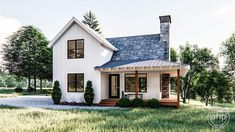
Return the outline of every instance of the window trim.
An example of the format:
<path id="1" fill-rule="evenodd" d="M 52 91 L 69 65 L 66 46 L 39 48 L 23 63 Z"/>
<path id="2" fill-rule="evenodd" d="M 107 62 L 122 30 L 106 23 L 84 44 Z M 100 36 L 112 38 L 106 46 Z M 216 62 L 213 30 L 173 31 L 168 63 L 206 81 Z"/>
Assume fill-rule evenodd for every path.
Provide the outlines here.
<path id="1" fill-rule="evenodd" d="M 76 93 L 74 92 L 79 93 L 81 93 L 85 91 L 84 88 L 84 84 L 85 78 L 84 80 L 85 76 L 84 78 L 84 73 L 68 73 L 67 76 L 67 92 L 73 93 L 71 92 Z M 68 82 L 69 75 L 75 75 L 73 74 L 78 75 L 83 75 L 83 91 L 78 91 L 77 88 L 77 76 L 75 76 L 76 80 L 75 78 L 75 91 L 69 91 L 69 80 Z"/>
<path id="2" fill-rule="evenodd" d="M 80 59 L 85 58 L 85 44 L 84 46 L 85 40 L 83 39 L 73 39 L 71 40 L 67 40 L 67 59 Z M 83 41 L 83 57 L 77 57 L 77 52 L 75 54 L 75 58 L 69 58 L 69 41 L 75 41 L 75 50 L 77 51 L 77 41 L 78 41 L 81 40 Z"/>
<path id="3" fill-rule="evenodd" d="M 135 73 L 126 73 L 124 79 L 124 91 L 127 92 L 131 93 L 133 91 L 127 91 L 126 88 L 126 76 L 129 75 L 135 75 Z M 147 93 L 148 89 L 147 91 L 148 87 L 148 78 L 147 73 L 138 73 L 139 76 L 139 74 L 145 74 L 146 76 L 146 83 L 147 87 L 146 91 L 142 92 L 143 91 L 140 91 L 139 85 L 138 88 L 138 92 L 141 93 Z M 140 78 L 139 77 L 138 75 L 138 78 L 138 82 Z M 138 84 L 140 85 L 139 82 Z M 134 90 L 133 92 L 135 92 Z"/>

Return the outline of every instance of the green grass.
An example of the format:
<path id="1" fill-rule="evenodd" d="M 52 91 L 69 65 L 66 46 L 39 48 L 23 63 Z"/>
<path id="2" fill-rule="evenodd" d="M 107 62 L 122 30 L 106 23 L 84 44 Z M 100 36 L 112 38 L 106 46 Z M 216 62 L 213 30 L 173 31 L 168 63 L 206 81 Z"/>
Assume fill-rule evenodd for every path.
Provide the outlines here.
<path id="1" fill-rule="evenodd" d="M 0 98 L 4 98 L 13 97 L 21 95 L 20 93 L 16 93 L 14 89 L 9 89 L 11 88 L 7 89 L 9 88 L 5 89 L 6 88 L 0 88 Z"/>
<path id="2" fill-rule="evenodd" d="M 14 88 L 0 88 L 0 98 L 4 98 L 13 97 L 24 95 L 37 95 L 39 94 L 50 95 L 51 91 L 52 90 L 47 88 L 46 90 L 45 88 L 42 90 L 37 89 L 37 92 L 30 92 L 29 94 L 25 88 L 24 91 L 21 93 L 16 93 Z"/>
<path id="3" fill-rule="evenodd" d="M 235 108 L 235 104 L 233 103 L 221 103 L 223 104 L 215 102 L 214 106 L 217 106 L 231 108 Z"/>
<path id="4" fill-rule="evenodd" d="M 31 109 L 17 108 L 4 106 L 0 106 L 0 111 L 1 115 L 0 122 L 0 130 L 5 131 L 93 131 L 91 132 L 98 131 L 140 131 L 193 131 L 235 131 L 235 112 L 230 113 L 231 117 L 229 124 L 225 127 L 221 129 L 212 129 L 208 122 L 208 118 L 207 116 L 209 111 L 206 109 L 198 109 L 184 106 L 179 109 L 169 108 L 161 108 L 156 110 L 152 109 L 130 109 L 98 110 L 60 110 L 38 109 Z"/>

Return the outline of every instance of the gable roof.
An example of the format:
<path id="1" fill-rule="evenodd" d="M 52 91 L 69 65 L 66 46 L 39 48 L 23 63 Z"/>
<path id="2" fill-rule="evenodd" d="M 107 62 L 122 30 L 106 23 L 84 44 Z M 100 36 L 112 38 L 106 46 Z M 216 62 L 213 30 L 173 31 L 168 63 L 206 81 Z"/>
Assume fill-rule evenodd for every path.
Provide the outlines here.
<path id="1" fill-rule="evenodd" d="M 118 51 L 115 51 L 112 56 L 111 61 L 125 61 L 130 60 L 128 61 L 137 60 L 151 60 L 155 59 L 162 60 L 167 60 L 167 50 L 166 43 L 162 41 L 160 41 L 160 35 L 158 34 L 150 34 L 148 35 L 129 36 L 125 37 L 107 38 L 108 41 L 113 45 L 118 48 Z"/>
<path id="2" fill-rule="evenodd" d="M 79 26 L 87 32 L 98 41 L 105 46 L 109 48 L 114 51 L 115 51 L 119 50 L 115 47 L 101 35 L 99 34 L 95 31 L 78 20 L 74 17 L 63 27 L 63 28 L 55 37 L 53 40 L 52 38 L 52 42 L 51 40 L 48 46 L 50 47 L 54 47 L 53 46 L 69 29 L 74 23 L 78 24 Z"/>

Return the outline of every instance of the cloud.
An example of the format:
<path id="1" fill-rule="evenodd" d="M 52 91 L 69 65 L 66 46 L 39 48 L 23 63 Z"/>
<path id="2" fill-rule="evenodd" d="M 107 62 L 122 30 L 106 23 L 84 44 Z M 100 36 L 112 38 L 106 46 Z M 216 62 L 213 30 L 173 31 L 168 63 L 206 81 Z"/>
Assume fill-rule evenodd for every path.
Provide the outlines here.
<path id="1" fill-rule="evenodd" d="M 5 17 L 4 16 L 0 16 L 0 44 L 2 44 L 5 40 L 5 38 L 12 34 L 14 32 L 18 30 L 22 24 L 21 23 L 18 19 Z"/>

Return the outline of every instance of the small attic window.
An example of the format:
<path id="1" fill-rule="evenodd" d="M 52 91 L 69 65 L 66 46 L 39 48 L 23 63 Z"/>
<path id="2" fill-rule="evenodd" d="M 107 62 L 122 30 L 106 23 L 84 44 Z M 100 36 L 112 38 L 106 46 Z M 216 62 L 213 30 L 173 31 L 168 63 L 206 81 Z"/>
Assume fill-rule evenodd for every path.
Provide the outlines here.
<path id="1" fill-rule="evenodd" d="M 76 40 L 69 40 L 67 41 L 68 49 L 68 59 L 84 58 L 84 39 L 78 39 Z"/>

